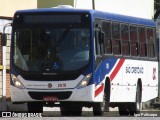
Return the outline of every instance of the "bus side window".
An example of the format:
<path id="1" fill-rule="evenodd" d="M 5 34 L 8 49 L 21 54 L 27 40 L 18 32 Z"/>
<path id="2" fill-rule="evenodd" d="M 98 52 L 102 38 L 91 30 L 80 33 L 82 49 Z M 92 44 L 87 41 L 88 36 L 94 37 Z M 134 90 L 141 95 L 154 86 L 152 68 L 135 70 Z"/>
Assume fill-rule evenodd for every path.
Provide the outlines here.
<path id="1" fill-rule="evenodd" d="M 147 28 L 147 43 L 148 57 L 150 58 L 154 58 L 155 57 L 155 53 L 154 40 L 155 39 L 154 36 L 154 30 L 151 28 Z"/>
<path id="2" fill-rule="evenodd" d="M 139 42 L 140 52 L 139 56 L 140 54 L 140 57 L 146 57 L 147 55 L 146 41 L 145 27 L 144 29 L 144 27 L 140 27 L 138 28 L 138 32 L 139 36 L 138 34 L 139 38 Z"/>
<path id="3" fill-rule="evenodd" d="M 122 54 L 127 56 L 130 55 L 130 50 L 129 37 L 129 28 L 127 24 L 121 24 L 121 32 L 122 46 Z"/>
<path id="4" fill-rule="evenodd" d="M 112 49 L 111 36 L 111 22 L 107 21 L 105 22 L 104 20 L 102 23 L 102 30 L 103 30 L 105 34 L 104 43 L 104 53 L 107 54 L 111 54 L 112 53 Z"/>
<path id="5" fill-rule="evenodd" d="M 120 24 L 116 22 L 113 22 L 112 25 L 112 50 L 114 55 L 120 55 L 121 53 L 121 47 L 120 34 Z"/>
<path id="6" fill-rule="evenodd" d="M 138 39 L 137 34 L 137 27 L 135 26 L 130 26 L 130 40 L 131 52 L 131 56 L 138 56 L 138 42 L 137 37 Z"/>

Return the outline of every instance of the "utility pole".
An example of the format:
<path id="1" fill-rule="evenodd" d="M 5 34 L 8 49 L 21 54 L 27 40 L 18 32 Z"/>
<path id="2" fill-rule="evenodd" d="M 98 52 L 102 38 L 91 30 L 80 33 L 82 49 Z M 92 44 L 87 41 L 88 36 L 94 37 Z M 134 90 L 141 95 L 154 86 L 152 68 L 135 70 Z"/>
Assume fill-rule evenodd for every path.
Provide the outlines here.
<path id="1" fill-rule="evenodd" d="M 95 0 L 92 0 L 92 7 L 94 11 L 95 9 Z"/>

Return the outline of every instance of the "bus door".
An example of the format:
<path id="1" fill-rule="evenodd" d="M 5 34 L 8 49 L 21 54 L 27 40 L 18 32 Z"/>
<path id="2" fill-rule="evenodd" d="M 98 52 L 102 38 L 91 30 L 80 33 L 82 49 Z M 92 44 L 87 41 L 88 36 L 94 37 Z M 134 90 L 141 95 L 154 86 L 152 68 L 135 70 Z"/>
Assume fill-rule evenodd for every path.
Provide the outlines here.
<path id="1" fill-rule="evenodd" d="M 101 21 L 97 19 L 95 21 L 95 25 L 93 26 L 95 26 L 94 30 L 95 34 L 94 38 L 95 37 L 94 41 L 95 45 L 95 76 L 96 74 L 95 78 L 96 84 L 98 84 L 102 81 L 103 77 L 103 66 L 102 62 L 103 48 L 103 43 L 104 35 L 102 31 L 101 30 Z"/>

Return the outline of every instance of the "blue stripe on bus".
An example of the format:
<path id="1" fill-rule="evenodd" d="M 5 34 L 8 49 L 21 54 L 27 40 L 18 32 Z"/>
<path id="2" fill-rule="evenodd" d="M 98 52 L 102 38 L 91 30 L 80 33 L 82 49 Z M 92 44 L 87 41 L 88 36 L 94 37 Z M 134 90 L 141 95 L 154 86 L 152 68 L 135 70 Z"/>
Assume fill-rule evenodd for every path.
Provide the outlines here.
<path id="1" fill-rule="evenodd" d="M 93 80 L 95 83 L 97 85 L 102 82 L 103 79 L 104 81 L 105 76 L 109 74 L 115 65 L 118 59 L 116 58 L 109 58 L 105 60 L 101 63 L 99 65 L 95 72 Z"/>

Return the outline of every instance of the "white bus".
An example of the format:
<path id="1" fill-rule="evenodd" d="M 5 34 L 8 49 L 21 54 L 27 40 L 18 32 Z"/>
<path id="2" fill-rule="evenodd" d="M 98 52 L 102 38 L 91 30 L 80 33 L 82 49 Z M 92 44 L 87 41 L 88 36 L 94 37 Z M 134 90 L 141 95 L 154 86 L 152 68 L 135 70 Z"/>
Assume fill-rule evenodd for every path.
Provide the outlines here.
<path id="1" fill-rule="evenodd" d="M 103 115 L 104 111 L 108 111 L 110 107 L 118 106 L 120 115 L 132 115 L 140 112 L 142 102 L 148 101 L 158 96 L 158 59 L 155 30 L 155 25 L 154 21 L 145 19 L 91 10 L 70 9 L 62 8 L 50 8 L 47 9 L 20 10 L 15 13 L 12 26 L 11 53 L 11 72 L 11 99 L 13 103 L 28 103 L 28 112 L 43 112 L 43 106 L 59 106 L 62 115 L 81 115 L 82 111 L 82 107 L 93 107 L 93 115 Z"/>

